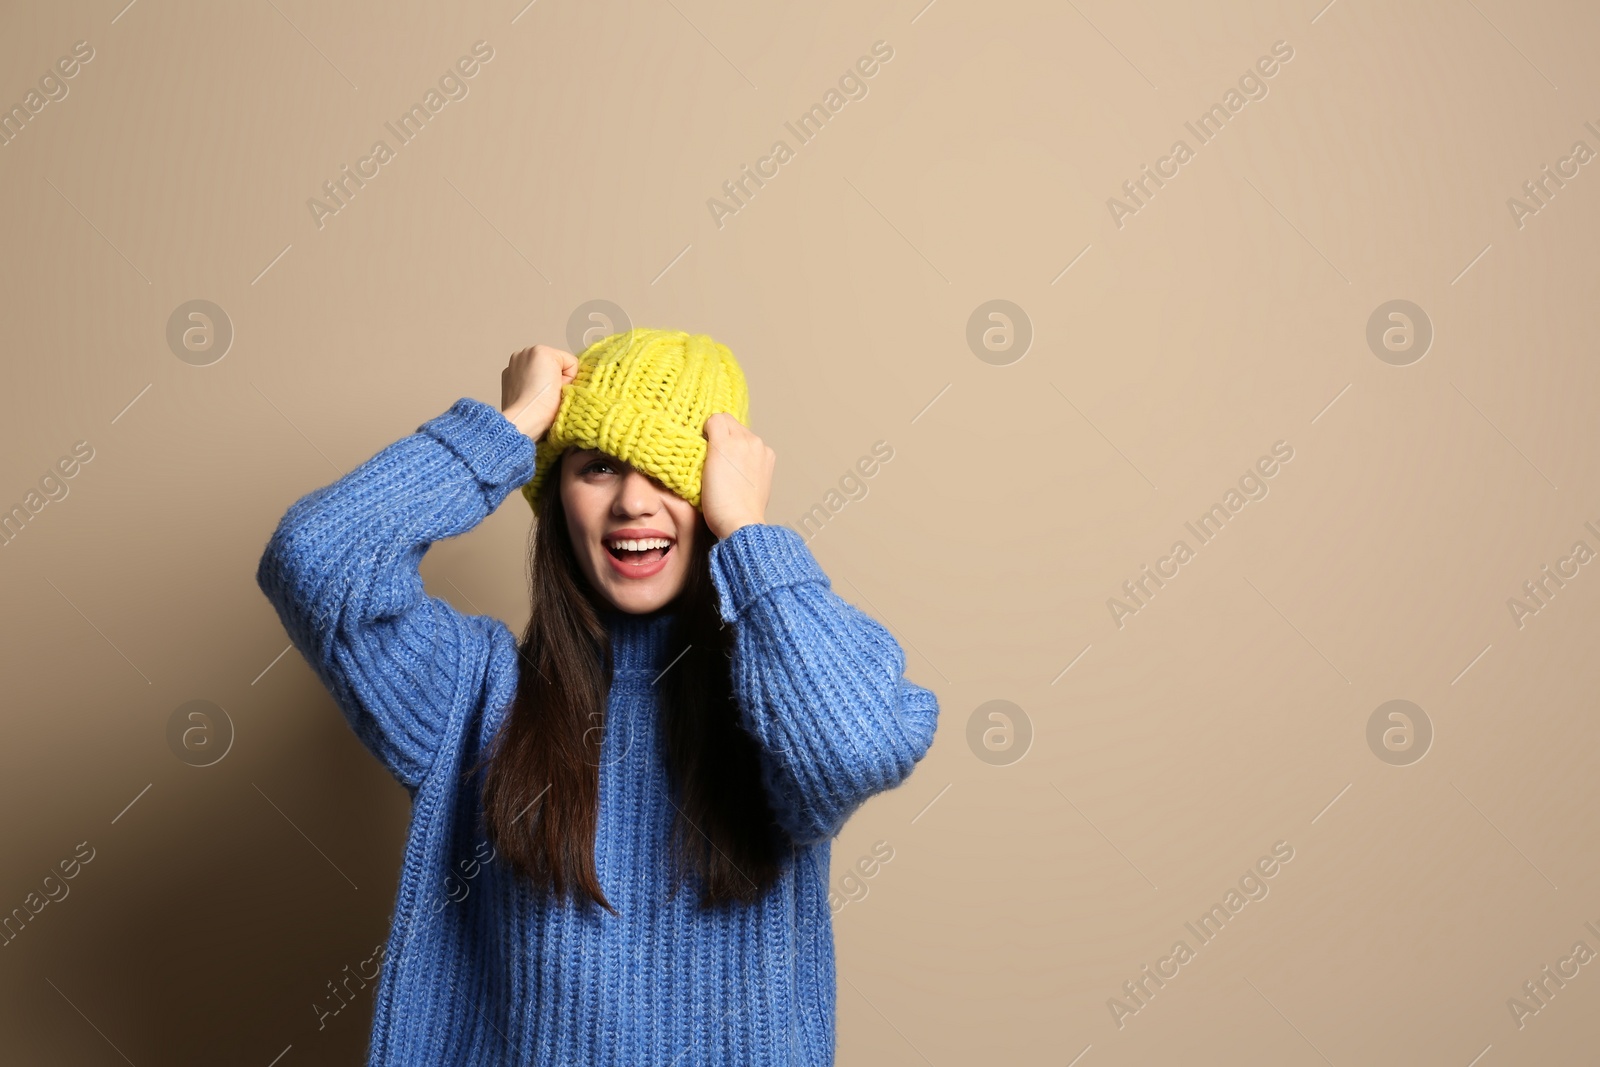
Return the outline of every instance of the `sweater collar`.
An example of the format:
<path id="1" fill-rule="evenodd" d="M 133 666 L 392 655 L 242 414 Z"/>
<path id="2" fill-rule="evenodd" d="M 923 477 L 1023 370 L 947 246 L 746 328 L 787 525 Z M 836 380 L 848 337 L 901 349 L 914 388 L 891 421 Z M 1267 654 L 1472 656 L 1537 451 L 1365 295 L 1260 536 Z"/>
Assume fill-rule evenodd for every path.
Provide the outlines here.
<path id="1" fill-rule="evenodd" d="M 671 631 L 677 615 L 670 605 L 645 614 L 627 613 L 608 606 L 599 612 L 611 636 L 613 670 L 659 672 L 682 650 L 671 648 Z"/>

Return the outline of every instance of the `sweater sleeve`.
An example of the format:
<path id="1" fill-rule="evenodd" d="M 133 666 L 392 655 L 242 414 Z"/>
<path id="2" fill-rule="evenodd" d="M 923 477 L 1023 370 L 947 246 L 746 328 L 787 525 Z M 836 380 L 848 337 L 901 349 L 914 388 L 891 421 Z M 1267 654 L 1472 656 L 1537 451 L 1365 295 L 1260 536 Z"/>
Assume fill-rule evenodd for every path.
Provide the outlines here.
<path id="1" fill-rule="evenodd" d="M 904 678 L 905 654 L 884 626 L 838 596 L 800 535 L 785 526 L 749 523 L 713 545 L 711 569 L 723 619 L 735 625 L 733 681 L 744 727 L 760 744 L 765 784 L 781 824 L 799 844 L 835 837 L 849 816 L 872 795 L 899 785 L 931 746 L 939 712 L 936 695 Z"/>
<path id="2" fill-rule="evenodd" d="M 256 582 L 276 609 L 289 637 L 330 692 L 357 737 L 413 795 L 432 766 L 453 709 L 481 699 L 493 629 L 504 624 L 486 616 L 464 616 L 446 602 L 426 595 L 417 566 L 431 542 L 471 530 L 534 473 L 534 443 L 491 406 L 466 397 L 338 480 L 299 499 L 281 519 L 259 563 Z"/>

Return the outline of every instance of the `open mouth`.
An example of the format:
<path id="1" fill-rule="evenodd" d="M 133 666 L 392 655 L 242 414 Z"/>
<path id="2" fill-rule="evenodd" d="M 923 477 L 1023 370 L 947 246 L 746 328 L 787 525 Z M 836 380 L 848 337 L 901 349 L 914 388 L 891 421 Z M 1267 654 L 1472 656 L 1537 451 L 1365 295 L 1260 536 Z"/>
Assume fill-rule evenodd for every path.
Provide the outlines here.
<path id="1" fill-rule="evenodd" d="M 609 554 L 616 560 L 635 566 L 641 566 L 664 560 L 674 544 L 669 538 L 648 537 L 635 539 L 616 539 L 606 542 L 605 546 Z"/>
<path id="2" fill-rule="evenodd" d="M 653 563 L 657 560 L 664 560 L 672 544 L 666 537 L 643 537 L 637 541 L 614 541 L 605 546 L 605 550 L 626 563 Z"/>

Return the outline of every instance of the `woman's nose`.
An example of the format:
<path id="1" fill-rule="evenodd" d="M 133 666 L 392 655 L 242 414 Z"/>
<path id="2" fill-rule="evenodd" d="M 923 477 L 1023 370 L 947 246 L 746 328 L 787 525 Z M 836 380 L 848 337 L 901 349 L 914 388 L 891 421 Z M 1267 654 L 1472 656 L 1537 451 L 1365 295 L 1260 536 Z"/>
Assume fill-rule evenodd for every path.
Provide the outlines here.
<path id="1" fill-rule="evenodd" d="M 636 515 L 653 513 L 659 505 L 659 490 L 649 477 L 635 469 L 628 472 L 622 481 L 616 499 L 616 506 L 623 514 Z"/>

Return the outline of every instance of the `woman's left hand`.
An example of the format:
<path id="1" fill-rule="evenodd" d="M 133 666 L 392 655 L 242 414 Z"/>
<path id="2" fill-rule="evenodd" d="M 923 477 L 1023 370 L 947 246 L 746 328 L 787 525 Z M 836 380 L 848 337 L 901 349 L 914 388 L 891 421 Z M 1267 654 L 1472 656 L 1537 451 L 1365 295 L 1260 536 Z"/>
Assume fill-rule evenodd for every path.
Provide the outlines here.
<path id="1" fill-rule="evenodd" d="M 712 534 L 721 541 L 743 525 L 763 522 L 776 458 L 774 450 L 732 415 L 720 411 L 707 418 L 702 431 L 708 442 L 701 487 L 701 511 Z"/>

